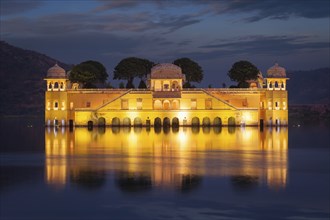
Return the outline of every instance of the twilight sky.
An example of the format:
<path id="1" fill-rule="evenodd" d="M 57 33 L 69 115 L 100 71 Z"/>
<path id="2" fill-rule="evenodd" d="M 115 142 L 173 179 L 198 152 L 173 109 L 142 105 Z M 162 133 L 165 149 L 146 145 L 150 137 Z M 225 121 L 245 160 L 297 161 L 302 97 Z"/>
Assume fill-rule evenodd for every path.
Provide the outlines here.
<path id="1" fill-rule="evenodd" d="M 166 1 L 162 0 L 148 1 L 110 0 L 0 0 L 1 18 L 1 39 L 13 45 L 43 53 L 66 63 L 75 64 L 88 60 L 97 60 L 105 65 L 112 81 L 115 85 L 119 83 L 112 80 L 112 70 L 121 59 L 131 56 L 135 56 L 149 59 L 155 62 L 171 62 L 177 58 L 188 57 L 199 63 L 204 71 L 204 79 L 201 86 L 205 87 L 210 84 L 214 87 L 221 87 L 222 83 L 232 84 L 227 74 L 233 63 L 240 60 L 247 60 L 253 63 L 265 74 L 267 70 L 276 61 L 288 70 L 305 70 L 322 67 L 329 67 L 330 11 L 330 1 L 326 0 L 198 0 L 191 1 L 185 0 Z"/>

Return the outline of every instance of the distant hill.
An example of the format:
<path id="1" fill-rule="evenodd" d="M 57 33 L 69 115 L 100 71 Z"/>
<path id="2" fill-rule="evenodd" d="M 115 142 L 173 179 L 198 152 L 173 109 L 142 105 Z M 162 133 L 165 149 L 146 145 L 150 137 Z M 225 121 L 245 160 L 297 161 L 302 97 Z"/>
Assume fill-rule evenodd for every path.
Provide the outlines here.
<path id="1" fill-rule="evenodd" d="M 288 85 L 289 102 L 292 106 L 292 104 L 330 104 L 330 68 L 320 68 L 320 69 L 305 71 L 292 71 L 287 73 L 288 78 L 290 78 L 287 83 Z"/>
<path id="2" fill-rule="evenodd" d="M 0 101 L 1 105 L 0 110 L 0 115 L 21 115 L 25 114 L 42 115 L 44 107 L 44 99 L 45 83 L 44 79 L 49 68 L 53 66 L 56 62 L 64 69 L 69 70 L 72 65 L 66 64 L 42 54 L 32 51 L 19 48 L 11 45 L 3 41 L 0 41 L 0 75 L 1 79 L 0 84 Z"/>

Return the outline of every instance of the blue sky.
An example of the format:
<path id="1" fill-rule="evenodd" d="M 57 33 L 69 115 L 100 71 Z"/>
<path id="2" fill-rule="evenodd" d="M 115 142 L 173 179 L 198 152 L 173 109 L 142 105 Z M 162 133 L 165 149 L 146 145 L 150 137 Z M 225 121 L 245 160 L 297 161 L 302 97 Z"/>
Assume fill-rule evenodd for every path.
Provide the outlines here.
<path id="1" fill-rule="evenodd" d="M 217 1 L 213 0 L 142 1 L 70 0 L 35 1 L 23 0 L 1 0 L 1 35 L 1 39 L 16 46 L 37 51 L 48 55 L 66 63 L 77 64 L 86 60 L 97 60 L 105 65 L 112 81 L 112 70 L 121 59 L 132 56 L 150 59 L 155 62 L 171 62 L 178 58 L 188 57 L 199 63 L 204 71 L 204 79 L 201 86 L 207 87 L 210 83 L 214 87 L 221 87 L 222 83 L 233 84 L 228 77 L 227 73 L 233 63 L 240 60 L 248 60 L 256 65 L 264 75 L 269 67 L 273 65 L 275 61 L 289 70 L 307 70 L 322 67 L 329 67 L 330 2 L 326 0 L 221 0 Z M 119 84 L 115 80 L 112 84 Z"/>

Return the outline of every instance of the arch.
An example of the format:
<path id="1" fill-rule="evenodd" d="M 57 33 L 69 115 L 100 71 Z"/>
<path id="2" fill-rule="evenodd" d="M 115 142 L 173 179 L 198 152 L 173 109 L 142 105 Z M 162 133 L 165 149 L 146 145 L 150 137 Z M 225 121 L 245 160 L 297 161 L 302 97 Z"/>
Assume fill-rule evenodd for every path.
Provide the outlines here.
<path id="1" fill-rule="evenodd" d="M 162 109 L 162 102 L 159 100 L 155 100 L 154 103 L 154 109 Z"/>
<path id="2" fill-rule="evenodd" d="M 142 119 L 140 117 L 136 117 L 134 120 L 134 126 L 137 127 L 142 127 Z"/>
<path id="3" fill-rule="evenodd" d="M 106 124 L 106 121 L 104 117 L 100 117 L 98 120 L 98 126 L 103 126 L 103 128 Z"/>
<path id="4" fill-rule="evenodd" d="M 170 125 L 170 119 L 167 117 L 166 116 L 163 120 L 163 126 L 165 127 L 169 127 Z"/>
<path id="5" fill-rule="evenodd" d="M 272 81 L 270 81 L 269 84 L 269 88 L 272 89 L 273 87 Z"/>
<path id="6" fill-rule="evenodd" d="M 111 122 L 112 126 L 120 126 L 120 119 L 118 117 L 114 117 L 112 120 L 112 124 Z"/>
<path id="7" fill-rule="evenodd" d="M 179 109 L 179 101 L 177 100 L 173 100 L 172 103 L 172 109 Z"/>
<path id="8" fill-rule="evenodd" d="M 89 130 L 93 129 L 93 121 L 88 121 L 87 125 L 88 129 Z"/>
<path id="9" fill-rule="evenodd" d="M 58 89 L 59 87 L 59 86 L 58 82 L 55 82 L 54 85 L 54 89 Z"/>
<path id="10" fill-rule="evenodd" d="M 211 125 L 210 118 L 208 117 L 204 117 L 202 121 L 202 125 L 205 126 L 210 126 Z"/>
<path id="11" fill-rule="evenodd" d="M 220 127 L 222 125 L 222 121 L 220 117 L 215 117 L 213 121 L 213 125 L 216 126 Z"/>
<path id="12" fill-rule="evenodd" d="M 172 91 L 179 91 L 180 89 L 178 81 L 172 81 L 172 86 L 171 87 Z"/>
<path id="13" fill-rule="evenodd" d="M 64 88 L 64 83 L 62 81 L 60 84 L 60 89 L 63 90 Z"/>
<path id="14" fill-rule="evenodd" d="M 123 120 L 123 121 L 122 125 L 128 127 L 132 126 L 131 125 L 131 119 L 127 117 L 126 116 Z"/>
<path id="15" fill-rule="evenodd" d="M 236 124 L 235 118 L 233 117 L 229 117 L 228 120 L 228 126 L 235 126 Z"/>
<path id="16" fill-rule="evenodd" d="M 161 119 L 158 117 L 154 119 L 154 126 L 158 127 L 162 125 Z"/>
<path id="17" fill-rule="evenodd" d="M 200 121 L 198 117 L 193 117 L 191 123 L 192 126 L 199 126 L 200 125 Z"/>
<path id="18" fill-rule="evenodd" d="M 278 81 L 275 81 L 274 87 L 277 88 L 279 88 L 279 85 Z"/>
<path id="19" fill-rule="evenodd" d="M 176 117 L 175 116 L 172 120 L 172 127 L 179 127 L 179 119 Z"/>
<path id="20" fill-rule="evenodd" d="M 164 100 L 163 103 L 163 109 L 168 110 L 170 109 L 170 104 L 169 100 Z"/>
<path id="21" fill-rule="evenodd" d="M 48 86 L 48 90 L 51 90 L 53 86 L 52 82 L 50 82 Z"/>

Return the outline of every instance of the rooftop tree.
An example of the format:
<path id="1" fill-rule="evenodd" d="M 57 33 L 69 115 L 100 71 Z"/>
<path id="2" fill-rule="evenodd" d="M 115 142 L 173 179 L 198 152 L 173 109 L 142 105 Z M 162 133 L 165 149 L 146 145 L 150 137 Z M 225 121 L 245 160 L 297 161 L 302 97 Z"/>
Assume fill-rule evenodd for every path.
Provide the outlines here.
<path id="1" fill-rule="evenodd" d="M 69 74 L 69 80 L 72 82 L 77 82 L 82 84 L 83 88 L 91 88 L 95 87 L 95 83 L 104 83 L 106 80 L 108 76 L 106 69 L 102 64 L 96 61 L 88 60 L 90 61 L 85 61 L 77 65 L 72 68 Z"/>
<path id="2" fill-rule="evenodd" d="M 241 88 L 247 88 L 249 87 L 249 83 L 248 85 L 247 80 L 253 80 L 257 79 L 257 78 L 259 71 L 257 67 L 248 61 L 238 61 L 233 64 L 231 69 L 229 70 L 228 75 L 232 81 L 234 81 L 238 82 L 238 87 Z"/>
<path id="3" fill-rule="evenodd" d="M 181 67 L 183 75 L 184 74 L 185 74 L 186 80 L 185 87 L 192 87 L 191 82 L 195 82 L 200 83 L 203 79 L 203 71 L 201 67 L 198 63 L 194 61 L 189 58 L 178 58 L 180 59 L 176 59 L 173 63 L 174 64 L 180 67 Z"/>
<path id="4" fill-rule="evenodd" d="M 141 80 L 145 78 L 150 71 L 154 63 L 146 59 L 143 59 L 135 57 L 129 57 L 120 61 L 117 65 L 114 70 L 114 75 L 113 79 L 126 80 L 127 80 L 127 84 L 126 87 L 129 88 L 135 87 L 134 86 L 133 82 L 135 77 L 137 77 L 141 79 Z"/>

